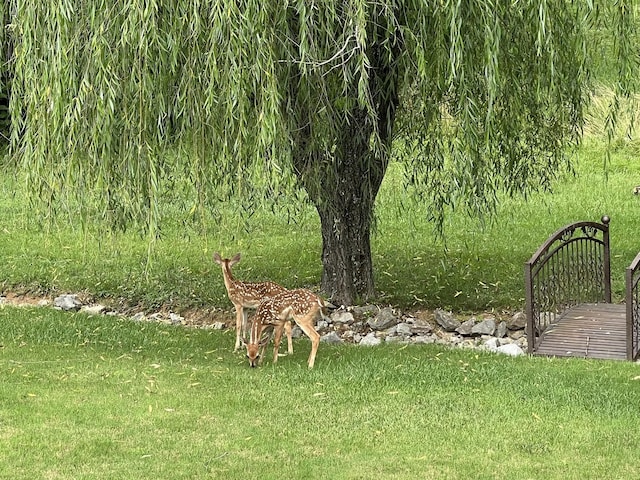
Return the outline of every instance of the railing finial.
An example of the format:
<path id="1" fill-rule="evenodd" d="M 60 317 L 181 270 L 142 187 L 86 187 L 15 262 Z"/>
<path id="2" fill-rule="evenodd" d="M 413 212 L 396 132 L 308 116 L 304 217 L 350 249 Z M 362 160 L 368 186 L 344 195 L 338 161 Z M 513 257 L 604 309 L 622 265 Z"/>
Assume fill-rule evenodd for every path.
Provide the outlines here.
<path id="1" fill-rule="evenodd" d="M 602 223 L 606 225 L 608 225 L 610 221 L 610 217 L 606 215 L 604 215 L 601 219 Z"/>

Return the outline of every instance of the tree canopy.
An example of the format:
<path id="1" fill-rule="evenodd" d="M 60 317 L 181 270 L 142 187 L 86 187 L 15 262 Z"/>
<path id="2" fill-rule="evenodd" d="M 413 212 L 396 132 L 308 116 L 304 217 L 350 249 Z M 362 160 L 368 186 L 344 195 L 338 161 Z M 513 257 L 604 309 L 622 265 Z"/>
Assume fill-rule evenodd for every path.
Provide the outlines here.
<path id="1" fill-rule="evenodd" d="M 417 186 L 437 227 L 449 208 L 462 208 L 477 216 L 495 208 L 498 192 L 523 193 L 547 187 L 565 162 L 565 146 L 579 140 L 593 82 L 594 30 L 610 35 L 619 95 L 628 94 L 637 75 L 636 7 L 632 1 L 500 0 L 432 1 L 405 0 L 287 1 L 255 0 L 206 2 L 198 0 L 0 0 L 7 27 L 0 39 L 10 43 L 12 158 L 28 172 L 33 191 L 49 206 L 65 195 L 101 200 L 100 215 L 123 227 L 137 222 L 152 231 L 159 227 L 158 195 L 168 175 L 180 174 L 191 180 L 197 192 L 192 202 L 210 206 L 223 199 L 248 193 L 263 198 L 302 187 L 318 210 L 322 225 L 323 290 L 336 301 L 347 303 L 374 293 L 369 237 L 376 195 L 393 156 L 404 160 L 408 182 Z"/>

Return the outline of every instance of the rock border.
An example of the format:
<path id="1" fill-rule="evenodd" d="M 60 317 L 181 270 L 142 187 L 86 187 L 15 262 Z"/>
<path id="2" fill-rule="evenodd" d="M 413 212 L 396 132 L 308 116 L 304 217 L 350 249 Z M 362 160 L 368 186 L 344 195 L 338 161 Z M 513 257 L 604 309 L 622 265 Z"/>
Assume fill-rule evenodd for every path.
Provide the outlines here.
<path id="1" fill-rule="evenodd" d="M 403 312 L 390 306 L 365 305 L 359 306 L 340 307 L 319 319 L 316 326 L 323 342 L 335 344 L 348 343 L 364 346 L 373 346 L 385 343 L 414 344 L 437 344 L 457 348 L 463 348 L 502 353 L 513 356 L 524 355 L 527 349 L 527 341 L 525 332 L 526 316 L 522 311 L 513 314 L 504 314 L 499 316 L 494 313 L 484 313 L 463 318 L 443 309 Z M 93 315 L 106 315 L 128 318 L 134 321 L 149 321 L 200 328 L 219 330 L 234 328 L 234 312 L 217 309 L 199 309 L 177 313 L 166 307 L 150 313 L 134 308 L 115 309 L 103 304 L 95 303 L 79 294 L 65 294 L 50 298 L 8 294 L 0 297 L 0 305 L 52 307 L 64 311 L 78 311 Z M 300 337 L 302 333 L 297 326 L 293 332 L 294 337 Z"/>

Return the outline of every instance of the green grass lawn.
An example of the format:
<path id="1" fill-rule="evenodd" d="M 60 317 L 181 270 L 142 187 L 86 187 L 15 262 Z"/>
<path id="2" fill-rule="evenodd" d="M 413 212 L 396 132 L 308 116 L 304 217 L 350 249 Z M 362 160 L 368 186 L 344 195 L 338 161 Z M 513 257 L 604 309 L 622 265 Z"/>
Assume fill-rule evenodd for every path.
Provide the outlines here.
<path id="1" fill-rule="evenodd" d="M 639 365 L 627 362 L 517 358 L 431 346 L 397 346 L 366 347 L 321 345 L 315 370 L 305 368 L 310 343 L 305 339 L 296 340 L 294 356 L 282 358 L 275 367 L 267 360 L 262 368 L 250 369 L 242 354 L 232 354 L 233 332 L 202 330 L 67 313 L 41 308 L 21 309 L 0 307 L 0 479 L 56 478 L 61 479 L 298 478 L 365 479 L 373 478 L 520 479 L 628 479 L 640 476 L 637 454 L 640 448 Z"/>

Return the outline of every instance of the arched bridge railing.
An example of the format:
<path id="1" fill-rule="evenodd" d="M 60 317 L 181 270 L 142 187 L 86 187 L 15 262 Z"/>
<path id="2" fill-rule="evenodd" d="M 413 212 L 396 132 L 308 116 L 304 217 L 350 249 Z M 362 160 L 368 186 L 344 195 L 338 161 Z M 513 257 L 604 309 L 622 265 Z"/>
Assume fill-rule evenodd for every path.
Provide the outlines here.
<path id="1" fill-rule="evenodd" d="M 640 340 L 639 334 L 640 330 L 640 293 L 639 289 L 640 275 L 640 252 L 633 261 L 626 271 L 626 300 L 627 342 L 627 358 L 633 362 L 638 357 Z"/>
<path id="2" fill-rule="evenodd" d="M 610 251 L 609 238 L 609 217 L 603 216 L 602 223 L 592 222 L 577 222 L 566 226 L 557 231 L 542 245 L 525 265 L 525 285 L 528 347 L 529 353 L 533 353 L 537 348 L 540 337 L 549 324 L 570 307 L 583 303 L 611 303 Z"/>

